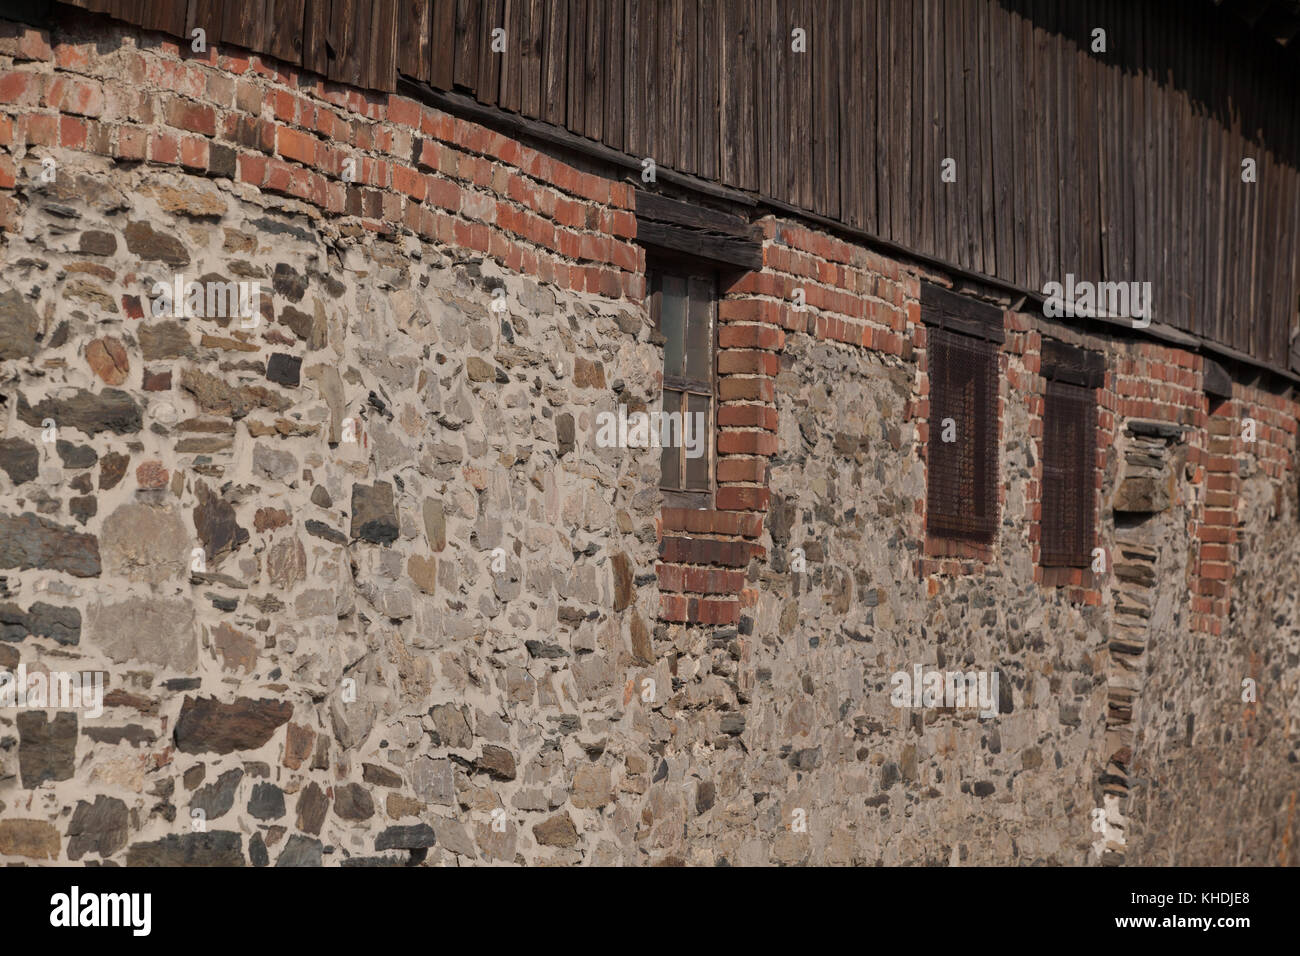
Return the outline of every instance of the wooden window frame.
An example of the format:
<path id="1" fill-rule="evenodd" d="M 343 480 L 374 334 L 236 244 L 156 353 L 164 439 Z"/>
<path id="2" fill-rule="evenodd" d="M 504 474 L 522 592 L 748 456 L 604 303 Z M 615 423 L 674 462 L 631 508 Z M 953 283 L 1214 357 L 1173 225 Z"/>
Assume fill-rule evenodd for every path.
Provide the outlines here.
<path id="1" fill-rule="evenodd" d="M 720 278 L 716 269 L 698 261 L 676 256 L 660 256 L 647 263 L 647 286 L 651 317 L 658 344 L 666 346 L 661 324 L 662 280 L 665 275 L 687 280 L 688 317 L 691 280 L 708 282 L 709 338 L 709 373 L 707 379 L 693 379 L 687 376 L 673 376 L 663 373 L 658 408 L 663 409 L 663 393 L 667 391 L 681 391 L 683 410 L 689 411 L 689 400 L 686 396 L 694 395 L 707 398 L 709 405 L 705 429 L 708 488 L 686 488 L 686 459 L 684 443 L 678 451 L 682 487 L 665 486 L 662 466 L 658 485 L 666 507 L 711 508 L 716 493 L 718 386 L 718 309 Z M 683 326 L 683 362 L 686 363 L 689 329 L 688 324 Z"/>
<path id="2" fill-rule="evenodd" d="M 966 542 L 975 546 L 992 546 L 996 539 L 1001 515 L 1000 486 L 1000 345 L 1004 340 L 1002 309 L 927 283 L 922 286 L 922 320 L 927 326 L 927 367 L 930 407 L 926 470 L 926 534 L 928 539 Z M 985 362 L 982 382 L 980 373 L 968 375 L 965 386 L 970 392 L 968 407 L 975 423 L 962 428 L 952 450 L 942 441 L 943 423 L 957 400 L 948 391 L 957 387 L 956 377 L 974 368 L 974 362 Z M 972 442 L 968 460 L 961 445 L 963 439 Z"/>

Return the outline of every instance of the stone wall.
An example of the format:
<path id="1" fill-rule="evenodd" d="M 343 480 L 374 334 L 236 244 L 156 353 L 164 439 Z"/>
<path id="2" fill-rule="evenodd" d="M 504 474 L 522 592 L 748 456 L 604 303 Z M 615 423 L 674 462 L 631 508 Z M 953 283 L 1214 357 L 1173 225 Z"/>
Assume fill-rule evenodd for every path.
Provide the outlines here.
<path id="1" fill-rule="evenodd" d="M 1008 309 L 1001 359 L 1001 530 L 992 550 L 959 560 L 926 553 L 923 528 L 929 397 L 919 287 L 937 276 L 785 219 L 762 219 L 764 269 L 726 277 L 719 306 L 718 491 L 711 509 L 664 508 L 656 451 L 599 447 L 597 414 L 658 407 L 663 357 L 648 318 L 630 182 L 405 99 L 337 87 L 231 48 L 195 56 L 158 37 L 103 27 L 57 34 L 0 22 L 0 670 L 104 674 L 105 709 L 0 708 L 0 858 L 8 862 L 593 864 L 1288 862 L 1296 825 L 1297 537 L 1294 399 L 1255 381 L 1210 415 L 1198 356 L 1134 339 L 1100 338 Z M 1044 334 L 1104 352 L 1097 541 L 1110 557 L 1106 572 L 1059 576 L 1037 566 Z M 890 676 L 916 667 L 997 672 L 1001 714 L 890 705 Z M 158 316 L 152 303 L 180 274 L 184 281 L 259 283 L 255 315 Z M 1112 806 L 1109 847 L 1097 853 L 1094 810 Z M 1256 443 L 1233 437 L 1246 416 L 1259 422 Z M 1258 703 L 1241 702 L 1245 676 L 1258 681 Z"/>

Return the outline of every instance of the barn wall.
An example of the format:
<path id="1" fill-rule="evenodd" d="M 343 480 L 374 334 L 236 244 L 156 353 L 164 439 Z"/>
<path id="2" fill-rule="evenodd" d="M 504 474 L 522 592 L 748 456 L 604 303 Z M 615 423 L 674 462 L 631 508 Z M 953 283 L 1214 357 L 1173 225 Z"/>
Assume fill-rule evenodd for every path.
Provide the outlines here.
<path id="1" fill-rule="evenodd" d="M 1220 862 L 1240 844 L 1252 861 L 1288 863 L 1297 824 L 1277 812 L 1292 799 L 1296 619 L 1284 596 L 1296 588 L 1295 402 L 1242 380 L 1227 406 L 1209 405 L 1200 356 L 1131 339 L 1104 338 L 1004 307 L 1000 386 L 1001 530 L 987 555 L 961 558 L 928 548 L 923 533 L 929 388 L 921 281 L 952 282 L 781 217 L 761 220 L 762 269 L 729 276 L 720 305 L 720 489 L 712 509 L 665 508 L 655 450 L 600 447 L 598 413 L 659 407 L 662 358 L 644 305 L 645 268 L 627 183 L 408 100 L 308 81 L 268 58 L 213 52 L 201 61 L 127 30 L 53 34 L 17 27 L 0 39 L 0 186 L 5 224 L 0 319 L 0 669 L 105 674 L 108 694 L 101 716 L 73 707 L 0 708 L 0 855 L 5 861 L 329 865 L 369 858 L 437 863 L 1096 863 L 1136 852 L 1143 861 Z M 1058 579 L 1037 566 L 1044 334 L 1104 352 L 1098 540 L 1107 570 Z M 891 704 L 891 675 L 916 668 L 997 673 L 999 714 Z M 176 278 L 261 283 L 254 315 L 180 318 L 154 314 L 150 297 Z M 1242 793 L 1229 826 L 1200 842 L 1177 838 L 1229 779 Z M 1176 734 L 1187 733 L 1216 789 L 1191 774 Z M 1093 811 L 1113 806 L 1108 846 L 1093 829 Z M 1258 703 L 1240 701 L 1242 676 L 1259 681 Z M 358 159 L 355 183 L 341 178 L 344 155 Z M 1237 437 L 1245 417 L 1258 425 L 1254 444 Z"/>

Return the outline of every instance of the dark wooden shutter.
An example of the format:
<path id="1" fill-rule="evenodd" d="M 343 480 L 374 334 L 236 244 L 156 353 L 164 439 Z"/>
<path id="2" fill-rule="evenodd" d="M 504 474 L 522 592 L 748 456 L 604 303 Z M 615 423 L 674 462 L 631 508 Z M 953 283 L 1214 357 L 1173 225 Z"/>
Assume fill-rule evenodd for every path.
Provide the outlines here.
<path id="1" fill-rule="evenodd" d="M 1102 384 L 1102 356 L 1046 340 L 1043 349 L 1043 371 L 1047 380 L 1044 407 L 1044 428 L 1041 533 L 1041 562 L 1042 566 L 1087 567 L 1091 562 L 1095 539 L 1097 406 L 1094 389 Z"/>
<path id="2" fill-rule="evenodd" d="M 993 342 L 932 326 L 928 331 L 928 365 L 930 380 L 930 420 L 927 460 L 927 531 L 935 536 L 989 543 L 995 538 L 998 515 L 998 381 L 997 348 Z M 952 419 L 954 442 L 944 442 L 945 419 Z"/>

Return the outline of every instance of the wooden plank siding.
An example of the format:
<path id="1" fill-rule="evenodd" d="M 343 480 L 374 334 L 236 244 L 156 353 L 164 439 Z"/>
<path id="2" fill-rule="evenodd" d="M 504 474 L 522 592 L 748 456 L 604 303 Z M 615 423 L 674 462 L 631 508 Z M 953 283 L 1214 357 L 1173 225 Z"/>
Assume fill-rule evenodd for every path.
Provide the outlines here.
<path id="1" fill-rule="evenodd" d="M 400 76 L 574 133 L 637 158 L 831 220 L 931 259 L 1033 293 L 1052 280 L 1151 281 L 1156 321 L 1276 366 L 1287 367 L 1300 285 L 1300 124 L 1294 105 L 1300 57 L 1279 47 L 1209 0 L 487 0 L 71 0 L 71 5 L 179 36 L 203 25 L 211 43 L 240 45 L 341 82 L 392 92 Z M 1242 160 L 1254 159 L 1258 182 L 1241 182 Z M 491 52 L 491 30 L 506 29 L 505 52 Z M 941 182 L 941 163 L 956 160 L 956 183 Z M 1106 32 L 1106 52 L 1091 50 L 1093 29 Z M 793 30 L 804 30 L 806 53 L 792 50 Z"/>

